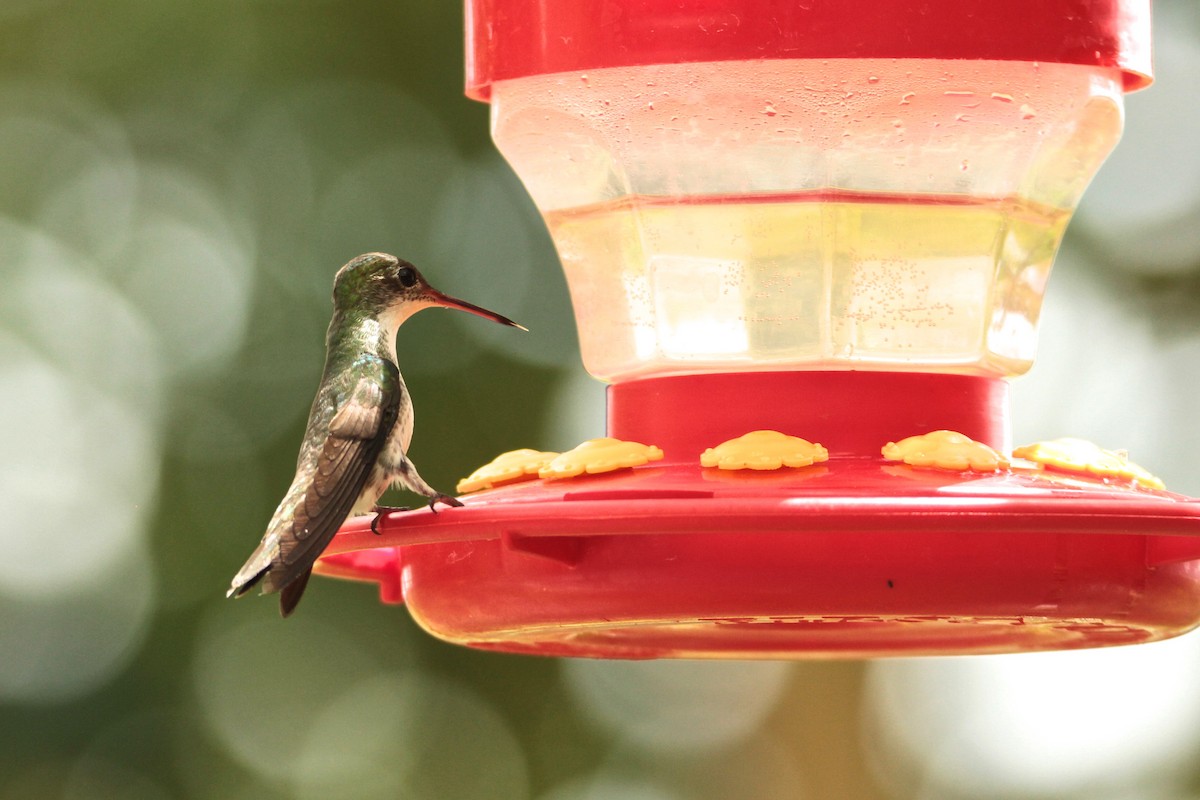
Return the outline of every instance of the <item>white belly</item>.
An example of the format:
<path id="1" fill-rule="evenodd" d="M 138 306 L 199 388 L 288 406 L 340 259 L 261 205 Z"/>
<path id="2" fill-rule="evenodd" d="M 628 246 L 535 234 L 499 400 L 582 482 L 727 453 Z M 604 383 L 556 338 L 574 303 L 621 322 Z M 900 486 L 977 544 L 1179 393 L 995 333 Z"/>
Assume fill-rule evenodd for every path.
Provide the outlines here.
<path id="1" fill-rule="evenodd" d="M 432 492 L 417 473 L 405 454 L 411 442 L 413 427 L 412 403 L 404 391 L 396 422 L 370 473 L 362 491 L 352 510 L 352 514 L 366 513 L 374 509 L 383 493 L 394 484 L 430 497 Z"/>

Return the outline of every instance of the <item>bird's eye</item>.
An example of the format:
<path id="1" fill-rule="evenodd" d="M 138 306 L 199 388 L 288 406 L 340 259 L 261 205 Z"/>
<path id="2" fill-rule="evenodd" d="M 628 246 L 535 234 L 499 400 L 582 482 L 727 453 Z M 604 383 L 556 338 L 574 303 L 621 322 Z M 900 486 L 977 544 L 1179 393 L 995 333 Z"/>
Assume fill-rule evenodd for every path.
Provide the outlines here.
<path id="1" fill-rule="evenodd" d="M 397 279 L 404 288 L 410 288 L 416 284 L 417 280 L 417 276 L 415 271 L 412 267 L 404 266 L 397 271 Z"/>

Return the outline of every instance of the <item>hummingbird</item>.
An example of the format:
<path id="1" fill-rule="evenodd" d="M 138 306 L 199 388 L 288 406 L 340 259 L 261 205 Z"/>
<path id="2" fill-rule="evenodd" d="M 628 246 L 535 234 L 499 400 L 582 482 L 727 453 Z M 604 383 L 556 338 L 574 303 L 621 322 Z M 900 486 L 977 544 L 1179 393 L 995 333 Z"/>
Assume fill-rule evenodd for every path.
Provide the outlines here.
<path id="1" fill-rule="evenodd" d="M 442 307 L 463 310 L 508 326 L 526 329 L 509 318 L 442 293 L 431 286 L 412 263 L 384 253 L 367 253 L 351 260 L 336 272 L 333 291 L 334 312 L 326 335 L 326 361 L 299 452 L 294 480 L 270 521 L 261 542 L 232 581 L 227 597 L 241 596 L 260 583 L 262 594 L 279 592 L 281 616 L 288 617 L 301 599 L 315 562 L 349 516 L 382 509 L 376 503 L 387 488 L 394 485 L 429 498 L 429 506 L 436 514 L 436 503 L 461 507 L 462 502 L 431 487 L 419 474 L 407 454 L 414 429 L 413 406 L 398 366 L 395 342 L 398 329 L 410 316 L 425 308 Z"/>

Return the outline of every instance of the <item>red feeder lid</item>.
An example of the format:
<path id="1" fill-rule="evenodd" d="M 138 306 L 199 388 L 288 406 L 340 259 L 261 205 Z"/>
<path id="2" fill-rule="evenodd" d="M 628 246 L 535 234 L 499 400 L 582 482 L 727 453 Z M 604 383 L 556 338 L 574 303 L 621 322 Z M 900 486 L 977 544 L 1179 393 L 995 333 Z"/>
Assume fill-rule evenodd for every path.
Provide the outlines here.
<path id="1" fill-rule="evenodd" d="M 466 93 L 473 98 L 487 101 L 492 82 L 541 74 L 649 64 L 775 58 L 904 58 L 1039 61 L 1120 68 L 1127 92 L 1142 88 L 1152 82 L 1150 0 L 937 0 L 865 3 L 860 0 L 665 0 L 561 0 L 549 3 L 526 0 L 467 0 Z"/>

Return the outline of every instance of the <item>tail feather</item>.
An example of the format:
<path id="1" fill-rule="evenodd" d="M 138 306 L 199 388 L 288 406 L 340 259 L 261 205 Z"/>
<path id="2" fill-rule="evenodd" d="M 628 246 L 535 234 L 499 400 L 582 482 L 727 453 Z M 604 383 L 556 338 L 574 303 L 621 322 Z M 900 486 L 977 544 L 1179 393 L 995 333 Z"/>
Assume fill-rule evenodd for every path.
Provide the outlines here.
<path id="1" fill-rule="evenodd" d="M 272 555 L 268 550 L 266 538 L 256 548 L 232 580 L 230 588 L 227 592 L 227 597 L 240 597 L 256 586 L 270 570 L 272 566 Z"/>
<path id="2" fill-rule="evenodd" d="M 272 574 L 272 562 L 256 552 L 236 576 L 226 597 L 241 597 L 260 584 L 264 585 L 261 593 L 266 594 L 280 592 L 280 607 L 281 615 L 286 618 L 292 614 L 303 595 L 312 572 L 311 567 L 298 575 L 292 580 L 282 587 L 278 585 L 278 574 Z"/>
<path id="3" fill-rule="evenodd" d="M 312 572 L 310 567 L 280 590 L 280 615 L 285 618 L 291 615 L 300 601 Z"/>
<path id="4" fill-rule="evenodd" d="M 256 573 L 243 580 L 239 583 L 236 578 L 227 593 L 227 597 L 241 597 L 255 587 L 270 570 L 270 564 L 267 564 Z M 242 573 L 239 573 L 239 579 Z"/>

